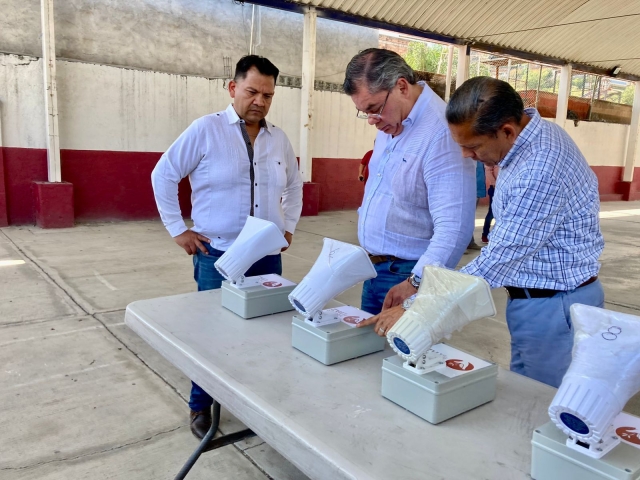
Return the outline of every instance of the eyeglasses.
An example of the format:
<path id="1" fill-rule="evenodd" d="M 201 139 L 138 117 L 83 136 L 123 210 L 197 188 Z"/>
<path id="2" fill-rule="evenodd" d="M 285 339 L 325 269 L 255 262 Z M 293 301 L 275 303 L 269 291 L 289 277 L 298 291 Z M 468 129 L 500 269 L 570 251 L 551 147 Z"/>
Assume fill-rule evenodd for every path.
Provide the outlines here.
<path id="1" fill-rule="evenodd" d="M 372 114 L 361 112 L 357 109 L 357 118 L 364 119 L 369 119 L 371 118 L 376 119 L 380 119 L 384 108 L 386 104 L 390 94 L 391 90 L 389 90 L 380 110 L 378 113 L 372 113 Z"/>

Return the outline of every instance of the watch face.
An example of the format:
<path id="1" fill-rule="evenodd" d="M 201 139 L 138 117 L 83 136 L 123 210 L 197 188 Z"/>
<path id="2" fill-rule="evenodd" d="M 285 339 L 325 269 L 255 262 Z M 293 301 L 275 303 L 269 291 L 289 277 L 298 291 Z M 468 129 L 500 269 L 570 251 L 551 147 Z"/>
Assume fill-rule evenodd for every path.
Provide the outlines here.
<path id="1" fill-rule="evenodd" d="M 402 305 L 405 310 L 409 309 L 411 306 L 413 302 L 412 302 L 411 298 L 408 298 L 404 300 Z"/>

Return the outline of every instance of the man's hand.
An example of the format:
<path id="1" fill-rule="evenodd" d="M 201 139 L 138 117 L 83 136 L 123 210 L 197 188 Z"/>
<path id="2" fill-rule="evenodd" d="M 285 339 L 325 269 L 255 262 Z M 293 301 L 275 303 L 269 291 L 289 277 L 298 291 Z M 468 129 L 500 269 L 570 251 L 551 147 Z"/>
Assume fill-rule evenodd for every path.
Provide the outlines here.
<path id="1" fill-rule="evenodd" d="M 195 255 L 198 249 L 206 255 L 208 255 L 208 251 L 202 242 L 210 243 L 210 239 L 202 235 L 197 233 L 190 230 L 186 230 L 186 231 L 179 235 L 174 237 L 174 241 L 181 247 L 183 248 L 188 255 Z"/>
<path id="2" fill-rule="evenodd" d="M 288 242 L 288 246 L 281 249 L 281 253 L 282 252 L 286 251 L 289 247 L 291 245 L 292 241 L 293 234 L 289 232 L 285 231 L 284 236 L 287 242 Z"/>
<path id="3" fill-rule="evenodd" d="M 403 281 L 390 289 L 387 294 L 383 303 L 382 309 L 385 310 L 398 305 L 401 305 L 404 300 L 417 293 L 417 289 L 411 285 L 408 281 Z"/>
<path id="4" fill-rule="evenodd" d="M 389 329 L 398 321 L 405 311 L 402 306 L 395 306 L 381 312 L 380 314 L 369 318 L 359 323 L 357 326 L 359 328 L 374 324 L 375 333 L 382 337 L 385 336 Z"/>

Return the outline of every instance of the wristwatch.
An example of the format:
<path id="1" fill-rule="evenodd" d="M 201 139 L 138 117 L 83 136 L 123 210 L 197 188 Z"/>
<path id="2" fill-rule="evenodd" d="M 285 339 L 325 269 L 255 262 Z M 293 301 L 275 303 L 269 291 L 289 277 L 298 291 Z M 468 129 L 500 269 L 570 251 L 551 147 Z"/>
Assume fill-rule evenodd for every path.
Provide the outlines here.
<path id="1" fill-rule="evenodd" d="M 406 280 L 415 288 L 418 289 L 420 285 L 421 279 L 422 278 L 418 276 L 414 273 L 412 273 L 410 277 Z"/>
<path id="2" fill-rule="evenodd" d="M 412 305 L 414 302 L 416 295 L 412 295 L 414 296 L 409 297 L 403 301 L 402 306 L 404 310 L 408 310 Z"/>

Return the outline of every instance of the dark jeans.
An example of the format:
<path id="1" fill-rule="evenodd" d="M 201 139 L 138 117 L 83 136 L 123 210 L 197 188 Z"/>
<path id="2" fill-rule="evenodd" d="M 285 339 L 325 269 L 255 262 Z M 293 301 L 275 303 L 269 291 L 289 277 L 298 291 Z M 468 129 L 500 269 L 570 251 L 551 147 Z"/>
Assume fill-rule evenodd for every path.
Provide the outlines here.
<path id="1" fill-rule="evenodd" d="M 364 282 L 361 303 L 361 309 L 369 313 L 376 315 L 381 312 L 385 297 L 390 289 L 408 278 L 417 261 L 399 260 L 378 263 L 373 266 L 377 273 L 377 277 Z"/>
<path id="2" fill-rule="evenodd" d="M 194 278 L 198 286 L 198 291 L 217 289 L 221 288 L 221 284 L 224 279 L 213 265 L 224 252 L 213 248 L 208 244 L 204 243 L 209 252 L 209 256 L 204 254 L 198 250 L 197 254 L 193 256 L 194 272 Z M 253 276 L 271 274 L 282 275 L 282 266 L 281 255 L 269 255 L 253 264 L 245 274 L 246 277 Z M 194 411 L 198 411 L 210 408 L 213 403 L 212 397 L 196 384 L 192 382 L 192 386 L 189 404 L 190 409 Z"/>
<path id="3" fill-rule="evenodd" d="M 489 208 L 485 220 L 482 233 L 482 237 L 487 237 L 489 233 L 492 220 L 494 218 L 492 210 L 492 202 L 495 190 L 495 186 L 490 186 L 488 190 L 489 204 Z"/>

